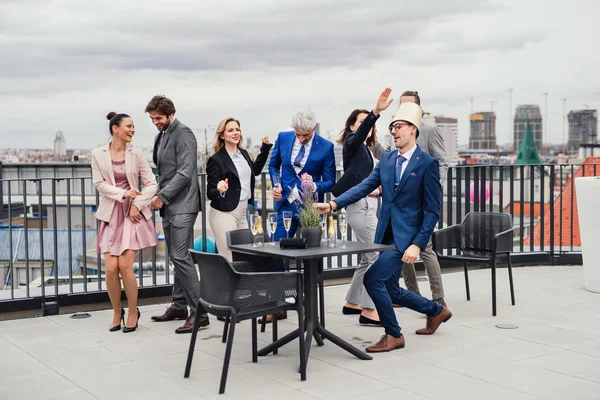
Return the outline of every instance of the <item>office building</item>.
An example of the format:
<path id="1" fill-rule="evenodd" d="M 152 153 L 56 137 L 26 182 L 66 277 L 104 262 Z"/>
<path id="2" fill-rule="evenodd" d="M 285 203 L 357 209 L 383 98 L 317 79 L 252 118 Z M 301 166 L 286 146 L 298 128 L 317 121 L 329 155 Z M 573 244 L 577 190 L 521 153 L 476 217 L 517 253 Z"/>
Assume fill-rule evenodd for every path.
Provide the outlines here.
<path id="1" fill-rule="evenodd" d="M 540 107 L 537 105 L 519 105 L 516 109 L 514 120 L 513 148 L 515 152 L 518 151 L 523 139 L 526 129 L 527 122 L 529 122 L 536 149 L 538 153 L 543 153 L 543 134 L 542 115 L 540 111 Z"/>
<path id="2" fill-rule="evenodd" d="M 569 112 L 568 117 L 569 128 L 568 151 L 573 152 L 577 152 L 581 144 L 592 144 L 597 143 L 597 110 L 587 110 L 574 110 Z"/>
<path id="3" fill-rule="evenodd" d="M 54 157 L 57 158 L 61 158 L 66 156 L 66 140 L 63 135 L 62 131 L 58 131 L 55 136 L 54 145 Z"/>
<path id="4" fill-rule="evenodd" d="M 470 128 L 469 149 L 476 150 L 487 150 L 496 149 L 496 133 L 495 128 L 496 116 L 495 112 L 479 112 L 470 115 Z"/>

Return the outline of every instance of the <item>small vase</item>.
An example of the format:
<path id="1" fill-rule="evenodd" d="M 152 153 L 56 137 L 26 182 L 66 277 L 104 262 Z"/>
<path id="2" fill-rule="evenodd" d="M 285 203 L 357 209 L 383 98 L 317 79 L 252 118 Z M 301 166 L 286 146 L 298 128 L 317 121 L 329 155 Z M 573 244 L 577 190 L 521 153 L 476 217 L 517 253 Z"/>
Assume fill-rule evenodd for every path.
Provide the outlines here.
<path id="1" fill-rule="evenodd" d="M 322 231 L 320 227 L 316 228 L 306 228 L 302 227 L 300 232 L 302 238 L 306 238 L 307 242 L 307 247 L 320 247 L 321 237 Z"/>

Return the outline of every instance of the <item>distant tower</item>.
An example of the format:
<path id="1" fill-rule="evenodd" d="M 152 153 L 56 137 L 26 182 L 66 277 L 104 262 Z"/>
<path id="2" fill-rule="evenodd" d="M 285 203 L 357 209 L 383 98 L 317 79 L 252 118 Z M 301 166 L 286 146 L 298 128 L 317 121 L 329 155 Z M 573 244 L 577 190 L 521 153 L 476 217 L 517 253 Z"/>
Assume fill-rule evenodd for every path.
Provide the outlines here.
<path id="1" fill-rule="evenodd" d="M 66 141 L 61 131 L 58 131 L 55 136 L 54 145 L 54 156 L 55 158 L 64 157 L 66 156 Z"/>
<path id="2" fill-rule="evenodd" d="M 496 116 L 494 112 L 478 112 L 470 115 L 470 129 L 469 148 L 473 150 L 485 150 L 496 149 L 496 135 L 495 128 Z"/>
<path id="3" fill-rule="evenodd" d="M 568 115 L 569 129 L 568 150 L 574 152 L 578 151 L 581 144 L 593 144 L 597 142 L 597 110 L 585 109 L 587 110 L 576 110 L 570 111 Z"/>
<path id="4" fill-rule="evenodd" d="M 535 144 L 538 153 L 542 153 L 543 151 L 542 116 L 539 105 L 519 105 L 516 110 L 516 113 L 514 119 L 514 127 L 513 148 L 516 153 L 518 151 L 524 137 L 527 123 L 529 123 Z"/>

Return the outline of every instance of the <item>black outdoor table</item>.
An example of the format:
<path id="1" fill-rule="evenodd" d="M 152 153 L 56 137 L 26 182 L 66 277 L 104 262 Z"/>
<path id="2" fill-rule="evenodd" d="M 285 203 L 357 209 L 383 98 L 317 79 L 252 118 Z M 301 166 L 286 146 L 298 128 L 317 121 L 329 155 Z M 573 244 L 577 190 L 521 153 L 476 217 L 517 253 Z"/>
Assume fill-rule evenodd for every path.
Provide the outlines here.
<path id="1" fill-rule="evenodd" d="M 327 247 L 326 242 L 321 242 L 321 247 L 301 249 L 281 249 L 279 245 L 265 244 L 256 248 L 249 244 L 241 245 L 231 245 L 230 249 L 236 252 L 267 257 L 296 260 L 297 265 L 303 265 L 306 330 L 306 350 L 305 359 L 308 363 L 312 337 L 314 336 L 319 347 L 324 344 L 319 335 L 328 340 L 357 357 L 364 360 L 371 360 L 372 357 L 325 329 L 318 319 L 317 304 L 317 286 L 320 261 L 325 257 L 386 251 L 394 248 L 394 246 L 346 241 L 346 247 L 342 248 L 339 242 L 336 247 Z M 258 351 L 258 356 L 264 356 L 285 345 L 300 335 L 299 328 Z"/>

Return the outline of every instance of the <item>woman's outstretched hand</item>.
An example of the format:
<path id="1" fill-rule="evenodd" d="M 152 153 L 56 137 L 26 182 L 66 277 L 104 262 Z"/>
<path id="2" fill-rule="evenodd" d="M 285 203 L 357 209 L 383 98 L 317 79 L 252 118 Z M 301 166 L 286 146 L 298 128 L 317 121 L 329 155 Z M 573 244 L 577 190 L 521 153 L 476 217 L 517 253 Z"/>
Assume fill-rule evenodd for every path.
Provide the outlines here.
<path id="1" fill-rule="evenodd" d="M 376 116 L 378 115 L 389 107 L 393 101 L 393 98 L 389 98 L 389 97 L 391 93 L 391 88 L 387 87 L 389 88 L 384 89 L 380 95 L 377 101 L 375 108 L 374 107 L 373 112 Z"/>

